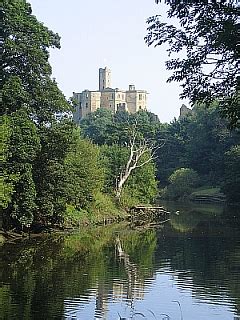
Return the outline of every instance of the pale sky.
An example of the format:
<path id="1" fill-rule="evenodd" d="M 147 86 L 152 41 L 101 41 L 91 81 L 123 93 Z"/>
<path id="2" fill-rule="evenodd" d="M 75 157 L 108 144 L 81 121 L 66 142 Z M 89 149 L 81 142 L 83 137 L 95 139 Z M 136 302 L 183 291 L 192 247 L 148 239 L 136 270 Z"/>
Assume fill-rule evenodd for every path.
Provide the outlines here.
<path id="1" fill-rule="evenodd" d="M 187 102 L 179 99 L 181 89 L 177 83 L 166 84 L 166 80 L 171 73 L 165 70 L 164 61 L 168 59 L 165 47 L 147 47 L 144 41 L 144 37 L 147 33 L 146 19 L 151 16 L 159 14 L 166 18 L 166 4 L 157 5 L 154 0 L 93 0 L 89 1 L 83 0 L 72 0 L 68 1 L 60 0 L 29 0 L 32 6 L 33 14 L 50 29 L 61 36 L 61 49 L 51 50 L 50 62 L 53 69 L 53 75 L 67 99 L 72 96 L 72 92 L 80 92 L 86 89 L 93 90 L 98 90 L 98 68 L 107 66 L 112 72 L 112 88 L 127 89 L 129 84 L 134 84 L 136 89 L 147 90 L 148 94 L 148 110 L 158 115 L 161 122 L 170 122 L 174 117 L 178 118 L 180 105 Z"/>

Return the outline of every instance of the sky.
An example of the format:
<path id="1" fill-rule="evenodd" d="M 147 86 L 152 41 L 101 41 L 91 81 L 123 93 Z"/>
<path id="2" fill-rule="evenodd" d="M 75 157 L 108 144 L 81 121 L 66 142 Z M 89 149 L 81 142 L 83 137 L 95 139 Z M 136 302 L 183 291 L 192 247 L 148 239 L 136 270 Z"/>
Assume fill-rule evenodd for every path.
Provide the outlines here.
<path id="1" fill-rule="evenodd" d="M 33 14 L 50 29 L 61 36 L 61 49 L 50 49 L 50 63 L 53 69 L 53 76 L 67 98 L 71 97 L 73 92 L 80 92 L 86 89 L 91 90 L 98 90 L 98 69 L 106 66 L 112 70 L 112 87 L 126 90 L 129 84 L 134 84 L 138 90 L 148 90 L 148 110 L 158 115 L 161 122 L 169 122 L 179 115 L 179 107 L 187 102 L 179 99 L 180 87 L 178 83 L 166 83 L 167 78 L 172 74 L 165 69 L 165 62 L 168 58 L 166 51 L 167 47 L 149 47 L 145 44 L 144 37 L 147 33 L 146 18 L 160 13 L 166 21 L 166 4 L 157 5 L 154 0 L 93 0 L 89 1 L 83 0 L 71 0 L 67 2 L 63 0 L 29 0 L 32 6 Z"/>

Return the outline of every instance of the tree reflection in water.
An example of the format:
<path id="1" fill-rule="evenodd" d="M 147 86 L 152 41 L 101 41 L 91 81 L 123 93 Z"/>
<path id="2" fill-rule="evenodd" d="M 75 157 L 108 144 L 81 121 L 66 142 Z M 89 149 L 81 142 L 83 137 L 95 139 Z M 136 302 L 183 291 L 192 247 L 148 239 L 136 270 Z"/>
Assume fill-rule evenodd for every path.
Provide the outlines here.
<path id="1" fill-rule="evenodd" d="M 169 223 L 159 230 L 131 230 L 126 224 L 84 229 L 77 233 L 66 235 L 46 235 L 41 237 L 15 243 L 5 243 L 0 249 L 0 269 L 1 273 L 0 302 L 0 312 L 2 319 L 53 319 L 77 317 L 87 319 L 115 317 L 119 314 L 123 316 L 133 316 L 137 311 L 151 318 L 150 310 L 159 318 L 161 313 L 169 314 L 174 308 L 172 301 L 175 297 L 169 297 L 169 305 L 161 305 L 161 301 L 166 293 L 164 284 L 158 282 L 159 275 L 167 273 L 172 276 L 174 285 L 183 292 L 188 288 L 191 292 L 195 303 L 201 303 L 209 309 L 208 303 L 234 306 L 237 314 L 240 309 L 240 282 L 239 277 L 240 255 L 239 222 L 235 215 L 216 207 L 212 211 L 203 206 L 199 208 L 182 208 L 178 205 L 169 209 L 175 213 L 179 209 L 180 215 L 173 214 Z M 156 286 L 160 286 L 158 290 L 161 295 L 156 305 L 147 298 Z M 188 315 L 184 314 L 184 299 L 181 303 L 185 320 Z M 176 309 L 175 318 L 179 317 L 179 310 Z"/>

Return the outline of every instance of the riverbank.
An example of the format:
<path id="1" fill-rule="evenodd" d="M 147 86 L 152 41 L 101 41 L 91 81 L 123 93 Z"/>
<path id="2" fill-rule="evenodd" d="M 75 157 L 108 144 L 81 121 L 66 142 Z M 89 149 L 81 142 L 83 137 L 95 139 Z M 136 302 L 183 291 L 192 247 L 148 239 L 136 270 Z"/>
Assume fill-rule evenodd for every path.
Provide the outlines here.
<path id="1" fill-rule="evenodd" d="M 106 195 L 102 198 L 96 201 L 86 210 L 77 210 L 72 206 L 68 206 L 61 223 L 56 224 L 37 222 L 35 221 L 30 228 L 24 228 L 21 230 L 17 230 L 13 228 L 7 231 L 0 230 L 0 245 L 7 241 L 13 241 L 21 239 L 26 239 L 30 237 L 38 237 L 42 234 L 63 233 L 63 234 L 73 232 L 82 228 L 83 229 L 88 226 L 94 226 L 107 225 L 124 221 L 127 221 L 132 224 L 132 227 L 139 228 L 149 228 L 160 225 L 169 219 L 167 215 L 171 212 L 176 214 L 183 205 L 186 209 L 188 206 L 195 207 L 202 203 L 201 210 L 211 212 L 214 214 L 222 214 L 223 206 L 227 205 L 224 195 L 221 194 L 219 188 L 200 188 L 193 192 L 187 197 L 185 197 L 173 202 L 159 199 L 156 203 L 162 207 L 150 207 L 142 205 L 140 206 L 123 206 L 111 197 Z M 214 210 L 210 208 L 211 204 L 216 204 Z M 156 212 L 147 209 L 153 209 L 160 208 Z M 176 204 L 172 207 L 172 203 Z"/>
<path id="2" fill-rule="evenodd" d="M 180 195 L 176 196 L 174 193 L 166 192 L 167 188 L 160 190 L 160 196 L 159 198 L 161 202 L 161 200 L 168 201 L 191 202 L 192 203 L 196 202 L 199 203 L 217 203 L 228 204 L 226 195 L 223 193 L 220 187 L 206 186 L 200 186 L 202 187 L 192 189 L 192 190 L 187 193 L 184 193 Z M 238 205 L 238 203 L 233 203 L 233 205 Z"/>
<path id="3" fill-rule="evenodd" d="M 28 239 L 38 237 L 44 234 L 65 234 L 86 229 L 87 227 L 102 226 L 124 222 L 126 222 L 133 228 L 151 228 L 159 226 L 169 220 L 167 216 L 171 213 L 162 206 L 154 206 L 146 205 L 134 206 L 130 208 L 125 208 L 113 202 L 109 202 L 106 208 L 102 207 L 95 208 L 95 211 L 77 210 L 73 207 L 68 206 L 63 220 L 61 224 L 49 224 L 33 223 L 31 227 L 20 230 L 13 229 L 8 231 L 0 230 L 0 245 L 7 241 L 13 242 L 22 239 Z"/>

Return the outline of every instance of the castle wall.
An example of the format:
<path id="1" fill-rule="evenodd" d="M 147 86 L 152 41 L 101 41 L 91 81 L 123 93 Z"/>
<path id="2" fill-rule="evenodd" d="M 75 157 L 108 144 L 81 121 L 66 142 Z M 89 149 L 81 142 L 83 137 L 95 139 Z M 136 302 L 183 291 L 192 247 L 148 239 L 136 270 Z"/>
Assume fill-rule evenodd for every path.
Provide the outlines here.
<path id="1" fill-rule="evenodd" d="M 180 109 L 180 114 L 179 119 L 183 119 L 187 117 L 189 115 L 193 113 L 193 110 L 187 107 L 183 104 Z"/>
<path id="2" fill-rule="evenodd" d="M 113 111 L 111 112 L 115 112 L 115 94 L 113 89 L 107 89 L 101 92 L 101 108 L 103 108 Z"/>
<path id="3" fill-rule="evenodd" d="M 118 110 L 118 106 L 120 105 L 123 106 L 123 104 L 126 104 L 126 92 L 118 89 L 112 89 L 108 88 L 110 89 L 105 89 L 105 90 L 101 92 L 101 108 L 103 108 L 113 111 L 111 112 L 115 112 Z"/>
<path id="4" fill-rule="evenodd" d="M 93 91 L 85 90 L 80 93 L 73 93 L 73 97 L 76 101 L 77 105 L 73 114 L 73 120 L 77 123 L 88 114 L 95 111 L 99 108 L 104 108 L 110 110 L 114 113 L 118 110 L 123 110 L 127 111 L 131 113 L 135 113 L 141 110 L 147 110 L 147 92 L 143 90 L 136 90 L 134 85 L 129 85 L 129 90 L 120 90 L 117 88 L 115 89 L 111 88 L 111 70 L 106 67 L 99 69 L 99 91 Z"/>
<path id="5" fill-rule="evenodd" d="M 99 107 L 100 109 L 101 93 L 98 91 L 90 91 L 86 90 L 81 93 L 80 104 L 81 113 L 81 117 L 85 117 L 87 114 L 96 111 Z"/>
<path id="6" fill-rule="evenodd" d="M 147 92 L 143 90 L 135 90 L 135 87 L 131 85 L 130 84 L 128 92 L 127 90 L 126 93 L 126 101 L 128 109 L 129 112 L 132 113 L 138 112 L 140 110 L 146 110 L 147 102 Z"/>
<path id="7" fill-rule="evenodd" d="M 115 112 L 120 109 L 123 110 L 125 108 L 126 112 L 128 109 L 127 110 L 126 96 L 126 91 L 121 90 L 117 89 L 115 89 Z"/>

